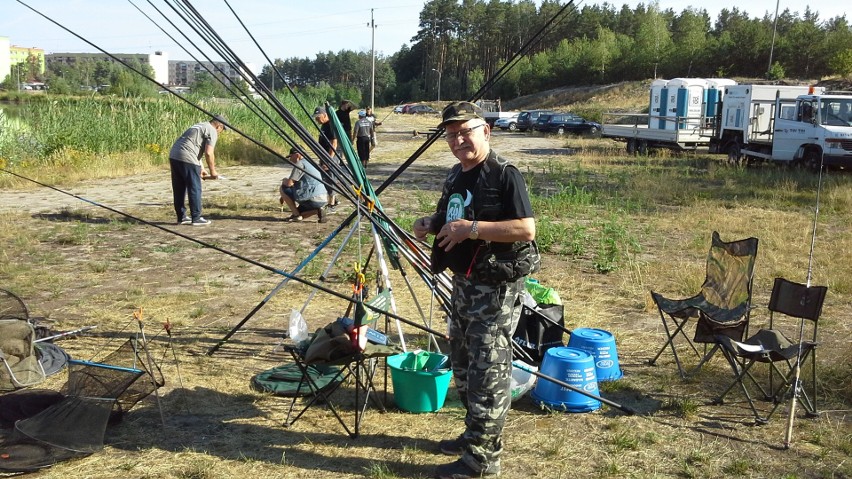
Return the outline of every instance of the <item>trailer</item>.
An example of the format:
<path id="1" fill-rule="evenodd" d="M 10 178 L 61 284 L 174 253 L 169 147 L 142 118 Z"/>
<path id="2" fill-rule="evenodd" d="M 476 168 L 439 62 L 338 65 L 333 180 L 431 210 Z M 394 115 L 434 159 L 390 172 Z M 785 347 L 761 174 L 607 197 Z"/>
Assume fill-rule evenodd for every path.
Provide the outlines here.
<path id="1" fill-rule="evenodd" d="M 626 142 L 628 152 L 644 154 L 651 148 L 663 148 L 681 151 L 707 150 L 714 129 L 718 105 L 723 97 L 723 87 L 737 83 L 731 79 L 676 78 L 671 80 L 658 79 L 651 83 L 649 91 L 649 105 L 648 114 L 603 113 L 602 137 Z"/>
<path id="2" fill-rule="evenodd" d="M 821 165 L 852 169 L 852 92 L 827 92 L 821 87 L 765 85 L 737 85 L 728 87 L 709 147 L 711 153 L 726 154 L 731 164 L 767 162 L 790 165 L 801 165 L 817 171 Z"/>
<path id="3" fill-rule="evenodd" d="M 687 129 L 669 129 L 648 126 L 659 121 L 667 122 L 666 118 L 658 115 L 642 114 L 604 113 L 601 135 L 603 137 L 625 142 L 627 152 L 631 154 L 647 154 L 651 148 L 662 148 L 683 151 L 693 151 L 708 148 L 713 129 L 712 124 L 705 122 L 703 118 L 674 117 L 669 121 L 676 122 L 682 122 L 698 120 L 697 124 Z"/>

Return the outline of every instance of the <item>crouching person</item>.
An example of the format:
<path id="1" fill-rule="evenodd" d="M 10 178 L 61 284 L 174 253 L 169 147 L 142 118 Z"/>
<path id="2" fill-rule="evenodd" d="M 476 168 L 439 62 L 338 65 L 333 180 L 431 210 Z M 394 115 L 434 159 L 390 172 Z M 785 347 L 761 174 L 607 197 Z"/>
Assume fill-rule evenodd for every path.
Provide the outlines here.
<path id="1" fill-rule="evenodd" d="M 279 201 L 282 205 L 286 204 L 292 214 L 284 221 L 297 222 L 312 216 L 318 216 L 318 223 L 326 222 L 325 209 L 328 194 L 324 184 L 319 179 L 322 173 L 312 164 L 303 160 L 301 153 L 295 148 L 291 148 L 288 159 L 294 167 L 290 175 L 283 180 L 279 189 L 280 193 Z"/>

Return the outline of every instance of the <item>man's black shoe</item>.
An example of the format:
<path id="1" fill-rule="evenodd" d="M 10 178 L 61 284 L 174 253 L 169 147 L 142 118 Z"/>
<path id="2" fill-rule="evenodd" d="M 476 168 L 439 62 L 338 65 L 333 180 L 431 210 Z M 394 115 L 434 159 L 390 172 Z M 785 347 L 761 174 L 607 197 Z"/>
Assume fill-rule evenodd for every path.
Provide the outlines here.
<path id="1" fill-rule="evenodd" d="M 461 458 L 452 463 L 439 466 L 436 470 L 435 477 L 439 479 L 463 479 L 486 478 L 493 478 L 498 477 L 500 473 L 500 469 L 499 465 L 489 467 L 482 471 L 476 471 L 466 464 Z"/>
<path id="2" fill-rule="evenodd" d="M 464 440 L 463 435 L 461 435 L 454 439 L 443 440 L 439 442 L 439 449 L 442 454 L 453 456 L 459 456 L 463 454 L 467 445 L 466 441 Z"/>

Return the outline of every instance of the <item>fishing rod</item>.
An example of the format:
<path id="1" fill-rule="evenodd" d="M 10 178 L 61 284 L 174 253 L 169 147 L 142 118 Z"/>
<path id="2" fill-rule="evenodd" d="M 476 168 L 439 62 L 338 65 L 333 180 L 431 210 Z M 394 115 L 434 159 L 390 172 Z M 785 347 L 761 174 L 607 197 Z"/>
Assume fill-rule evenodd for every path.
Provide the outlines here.
<path id="1" fill-rule="evenodd" d="M 351 302 L 353 298 L 311 281 L 289 273 L 261 262 L 246 257 L 213 244 L 167 228 L 163 226 L 137 217 L 130 214 L 86 198 L 81 196 L 18 174 L 0 167 L 1 171 L 69 196 L 73 197 L 97 207 L 107 210 L 142 224 L 153 227 L 193 242 L 202 246 L 219 252 L 295 281 L 340 299 Z M 446 335 L 420 325 L 413 321 L 390 312 L 385 311 L 365 303 L 364 306 L 375 311 L 380 314 L 385 314 L 404 323 L 429 333 L 434 334 L 446 339 Z"/>
<path id="2" fill-rule="evenodd" d="M 792 436 L 796 407 L 799 397 L 801 386 L 800 376 L 802 353 L 804 337 L 804 318 L 800 318 L 800 324 L 798 348 L 793 376 L 793 389 L 785 431 L 784 442 L 784 449 L 789 449 L 792 443 Z M 820 198 L 823 179 L 824 161 L 824 157 L 821 155 L 813 223 L 812 233 L 806 277 L 806 288 L 810 288 L 811 284 L 813 267 L 813 259 L 817 229 L 817 223 L 819 212 Z M 806 297 L 801 298 L 804 306 Z"/>
<path id="3" fill-rule="evenodd" d="M 88 331 L 97 327 L 98 326 L 87 326 L 81 328 L 57 334 L 43 338 L 38 339 L 33 342 L 35 343 L 49 341 L 51 341 L 64 338 L 81 333 Z"/>

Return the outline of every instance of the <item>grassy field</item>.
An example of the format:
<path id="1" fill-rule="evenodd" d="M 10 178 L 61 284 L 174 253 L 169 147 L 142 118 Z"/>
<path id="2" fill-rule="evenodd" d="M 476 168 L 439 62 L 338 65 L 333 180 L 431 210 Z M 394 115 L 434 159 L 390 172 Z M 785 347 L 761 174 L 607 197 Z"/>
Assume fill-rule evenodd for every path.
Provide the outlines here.
<path id="1" fill-rule="evenodd" d="M 491 144 L 520 167 L 529 181 L 544 258 L 537 280 L 556 289 L 564 302 L 567 327 L 599 327 L 615 333 L 623 379 L 602 384 L 602 395 L 639 411 L 634 417 L 607 406 L 587 415 L 541 411 L 527 396 L 514 404 L 505 432 L 504 477 L 688 477 L 851 478 L 852 335 L 852 176 L 835 171 L 825 176 L 816 231 L 812 283 L 830 288 L 820 323 L 818 418 L 796 417 L 793 448 L 782 449 L 787 404 L 765 426 L 754 426 L 748 405 L 736 390 L 722 406 L 712 402 L 732 379 L 729 366 L 718 355 L 695 376 L 682 381 L 668 353 L 654 367 L 646 364 L 663 342 L 663 328 L 649 296 L 650 289 L 675 298 L 694 294 L 701 285 L 712 230 L 726 240 L 759 237 L 751 331 L 766 325 L 769 294 L 775 276 L 805 282 L 813 229 L 817 175 L 774 167 L 729 168 L 716 156 L 661 153 L 647 157 L 626 156 L 621 145 L 606 140 L 544 137 L 497 132 Z M 0 286 L 22 295 L 35 315 L 47 317 L 59 331 L 96 324 L 92 333 L 57 343 L 77 358 L 101 358 L 138 330 L 131 313 L 143 308 L 146 331 L 168 383 L 159 392 L 165 425 L 151 396 L 106 433 L 106 449 L 87 458 L 61 463 L 32 477 L 230 478 L 260 476 L 290 478 L 422 478 L 448 459 L 435 453 L 436 442 L 462 431 L 463 409 L 452 387 L 445 407 L 436 413 L 408 414 L 395 408 L 390 398 L 386 414 L 370 408 L 358 439 L 349 439 L 328 411 L 314 407 L 292 427 L 282 428 L 290 400 L 251 391 L 248 378 L 288 359 L 278 346 L 291 310 L 311 300 L 304 313 L 312 330 L 346 311 L 343 302 L 292 282 L 275 295 L 227 345 L 211 357 L 205 352 L 281 283 L 282 277 L 171 234 L 89 205 L 37 212 L 28 209 L 51 191 L 15 190 L 21 199 L 16 208 L 0 208 Z M 227 188 L 211 185 L 205 194 L 205 215 L 215 222 L 210 228 L 175 230 L 262 263 L 289 271 L 324 240 L 344 214 L 333 215 L 330 224 L 283 224 L 274 193 L 262 179 L 282 174 L 264 163 Z M 435 145 L 381 196 L 388 213 L 403 226 L 432 209 L 447 167 L 455 162 L 443 144 Z M 410 134 L 434 126 L 435 118 L 388 115 L 368 174 L 379 183 L 424 141 Z M 159 202 L 134 201 L 133 191 L 146 189 L 145 175 L 121 175 L 117 168 L 101 186 L 105 192 L 129 185 L 126 202 L 109 205 L 173 230 L 167 185 Z M 442 327 L 444 319 L 431 307 L 428 291 L 419 279 L 390 272 L 400 315 Z M 369 255 L 369 235 L 360 227 L 325 277 L 327 286 L 344 293 L 351 291 L 352 263 Z M 305 278 L 318 280 L 341 243 L 338 237 L 302 272 Z M 223 175 L 237 170 L 237 150 L 223 150 Z M 405 326 L 405 341 L 412 347 L 428 344 L 422 332 Z M 351 414 L 351 385 L 336 397 Z M 167 175 L 161 162 L 151 162 L 139 171 Z M 15 189 L 23 186 L 0 172 L 0 185 Z M 62 180 L 75 192 L 94 182 Z M 59 387 L 65 378 L 57 374 L 46 386 Z M 48 170 L 38 170 L 45 178 L 60 180 Z M 171 338 L 162 329 L 166 320 L 172 327 Z M 375 282 L 375 266 L 367 275 Z"/>

